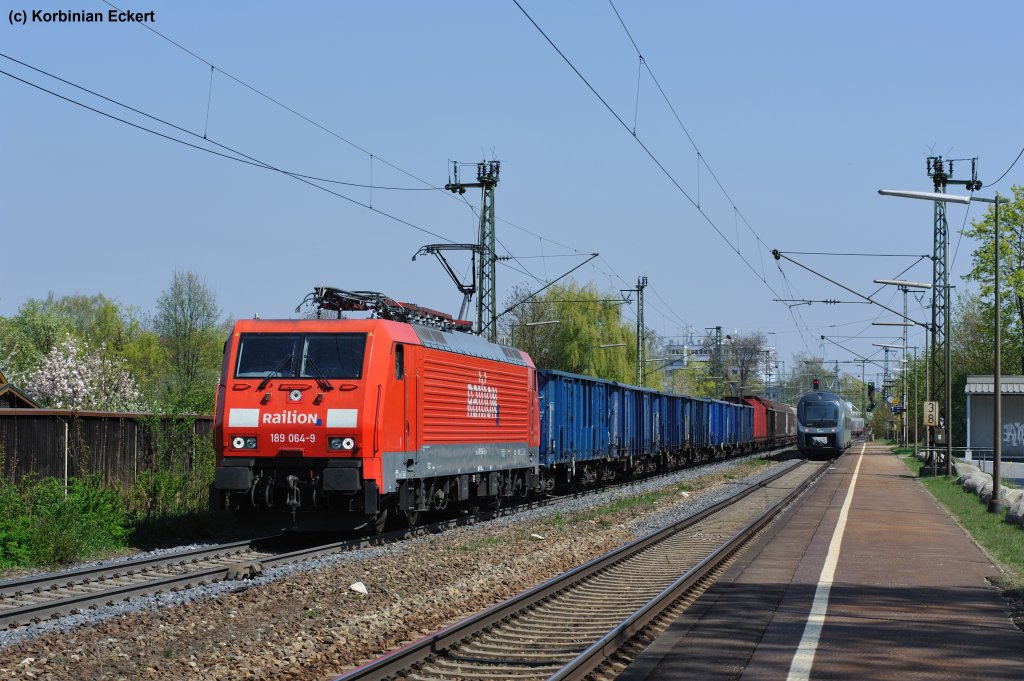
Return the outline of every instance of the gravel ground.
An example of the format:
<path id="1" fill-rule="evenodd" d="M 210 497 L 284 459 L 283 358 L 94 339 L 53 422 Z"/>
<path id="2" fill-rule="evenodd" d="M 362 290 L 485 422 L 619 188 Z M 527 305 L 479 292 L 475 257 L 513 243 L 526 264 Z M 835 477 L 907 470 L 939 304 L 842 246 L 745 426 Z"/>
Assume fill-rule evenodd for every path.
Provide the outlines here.
<path id="1" fill-rule="evenodd" d="M 272 569 L 251 581 L 223 583 L 147 598 L 0 634 L 0 678 L 67 679 L 246 679 L 327 678 L 509 597 L 648 532 L 703 509 L 796 462 L 761 464 L 739 460 L 690 470 L 621 488 L 430 536 Z M 633 505 L 622 500 L 664 488 L 669 492 Z M 369 592 L 364 595 L 348 587 L 361 581 Z M 611 502 L 618 502 L 614 510 L 594 510 Z"/>

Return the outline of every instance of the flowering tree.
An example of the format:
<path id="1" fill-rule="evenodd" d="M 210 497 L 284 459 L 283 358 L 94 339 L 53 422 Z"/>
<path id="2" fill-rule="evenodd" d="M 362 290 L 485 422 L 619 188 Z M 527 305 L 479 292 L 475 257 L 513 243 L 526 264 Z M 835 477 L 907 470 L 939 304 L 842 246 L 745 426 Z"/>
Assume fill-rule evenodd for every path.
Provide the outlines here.
<path id="1" fill-rule="evenodd" d="M 98 351 L 91 351 L 70 335 L 66 335 L 63 341 L 55 345 L 45 357 L 37 370 L 30 374 L 27 388 L 45 404 L 55 408 L 106 411 L 138 411 L 141 407 L 141 393 L 133 377 L 120 361 L 105 358 L 102 345 Z"/>

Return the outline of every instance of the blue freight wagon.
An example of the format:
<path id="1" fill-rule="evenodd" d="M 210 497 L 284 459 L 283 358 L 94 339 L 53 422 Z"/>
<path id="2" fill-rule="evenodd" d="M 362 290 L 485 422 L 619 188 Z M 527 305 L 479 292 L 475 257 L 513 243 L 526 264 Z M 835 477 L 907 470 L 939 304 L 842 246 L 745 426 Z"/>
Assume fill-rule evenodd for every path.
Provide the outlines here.
<path id="1" fill-rule="evenodd" d="M 754 435 L 752 407 L 713 399 L 674 395 L 611 381 L 559 371 L 539 370 L 537 374 L 541 433 L 538 464 L 544 471 L 546 487 L 569 482 L 588 484 L 623 473 L 640 473 L 653 470 L 661 465 L 679 465 L 751 447 Z"/>

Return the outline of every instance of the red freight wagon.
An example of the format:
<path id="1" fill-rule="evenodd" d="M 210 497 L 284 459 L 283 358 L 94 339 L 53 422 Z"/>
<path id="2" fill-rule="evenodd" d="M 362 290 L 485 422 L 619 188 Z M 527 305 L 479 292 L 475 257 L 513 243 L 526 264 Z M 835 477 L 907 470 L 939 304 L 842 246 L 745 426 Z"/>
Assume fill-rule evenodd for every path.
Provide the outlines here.
<path id="1" fill-rule="evenodd" d="M 536 481 L 539 438 L 535 370 L 528 355 L 469 334 L 384 319 L 309 319 L 305 320 L 245 320 L 237 322 L 227 342 L 215 410 L 214 427 L 217 458 L 213 503 L 222 508 L 289 509 L 294 521 L 309 511 L 327 511 L 315 516 L 337 526 L 370 524 L 380 529 L 390 513 L 414 525 L 420 512 L 457 503 L 493 502 L 526 489 Z"/>
<path id="2" fill-rule="evenodd" d="M 782 446 L 795 440 L 796 428 L 795 408 L 789 405 L 772 401 L 759 396 L 727 397 L 722 399 L 730 402 L 750 405 L 754 411 L 754 439 L 755 447 L 759 449 Z"/>
<path id="3" fill-rule="evenodd" d="M 769 446 L 779 446 L 787 443 L 795 437 L 796 429 L 795 409 L 790 405 L 776 402 L 757 396 L 744 396 L 744 401 L 754 407 L 755 415 L 755 441 L 764 442 Z M 758 430 L 758 418 L 761 419 L 761 430 Z"/>

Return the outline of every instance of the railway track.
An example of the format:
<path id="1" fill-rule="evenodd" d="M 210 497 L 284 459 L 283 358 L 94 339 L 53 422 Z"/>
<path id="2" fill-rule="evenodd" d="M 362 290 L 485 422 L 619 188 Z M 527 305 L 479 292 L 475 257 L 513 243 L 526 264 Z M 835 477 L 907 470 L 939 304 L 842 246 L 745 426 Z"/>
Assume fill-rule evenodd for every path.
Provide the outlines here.
<path id="1" fill-rule="evenodd" d="M 603 668 L 612 656 L 667 609 L 692 600 L 705 590 L 730 561 L 770 520 L 830 465 L 805 463 L 781 473 L 683 521 L 644 537 L 553 579 L 529 591 L 342 676 L 339 681 L 390 679 L 465 681 L 504 679 L 583 679 Z"/>
<path id="2" fill-rule="evenodd" d="M 624 483 L 616 485 L 521 503 L 492 511 L 426 524 L 411 530 L 405 530 L 323 544 L 292 551 L 274 550 L 268 546 L 285 535 L 241 541 L 153 557 L 100 565 L 0 582 L 0 629 L 12 629 L 140 597 L 180 590 L 227 580 L 242 580 L 257 576 L 269 568 L 439 532 L 452 528 L 557 503 L 567 498 L 576 498 L 628 486 Z"/>
<path id="3" fill-rule="evenodd" d="M 112 603 L 133 597 L 184 587 L 228 577 L 234 566 L 252 566 L 273 555 L 272 551 L 256 548 L 279 537 L 265 537 L 255 540 L 247 540 L 115 563 L 102 564 L 55 573 L 41 574 L 0 582 L 0 628 L 14 628 L 46 619 L 74 613 L 78 610 Z"/>

